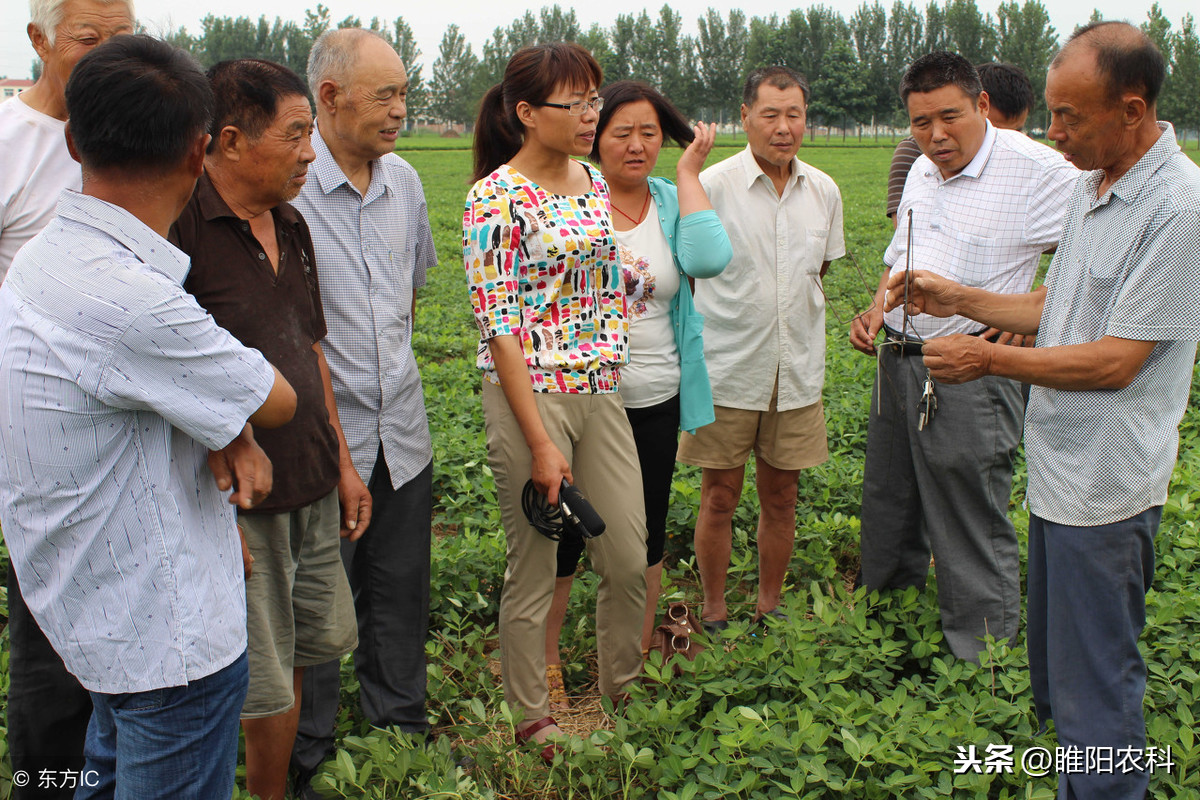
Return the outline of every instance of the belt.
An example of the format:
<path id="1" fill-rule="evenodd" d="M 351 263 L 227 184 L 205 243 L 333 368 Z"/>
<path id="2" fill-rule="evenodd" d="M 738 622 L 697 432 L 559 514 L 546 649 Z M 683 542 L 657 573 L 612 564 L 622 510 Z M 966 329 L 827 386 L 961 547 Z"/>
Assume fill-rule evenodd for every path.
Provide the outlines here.
<path id="1" fill-rule="evenodd" d="M 908 356 L 921 355 L 923 342 L 918 339 L 908 336 L 884 324 L 885 343 L 896 348 L 901 356 Z M 993 343 L 998 339 L 1000 332 L 984 338 L 985 340 Z M 981 337 L 987 329 L 985 328 L 969 334 L 970 336 Z"/>

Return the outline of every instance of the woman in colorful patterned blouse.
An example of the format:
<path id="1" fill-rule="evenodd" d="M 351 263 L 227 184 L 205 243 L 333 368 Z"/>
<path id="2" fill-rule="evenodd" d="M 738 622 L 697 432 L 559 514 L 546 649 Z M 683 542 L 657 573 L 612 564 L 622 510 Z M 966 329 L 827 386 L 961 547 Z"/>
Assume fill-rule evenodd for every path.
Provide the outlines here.
<path id="1" fill-rule="evenodd" d="M 661 585 L 667 516 L 679 429 L 692 430 L 713 421 L 713 406 L 701 339 L 702 319 L 693 307 L 689 279 L 712 277 L 723 270 L 732 256 L 731 242 L 700 184 L 699 175 L 714 142 L 715 126 L 691 125 L 660 92 L 641 82 L 619 81 L 604 88 L 593 153 L 609 186 L 613 225 L 624 270 L 636 273 L 642 290 L 628 298 L 630 364 L 622 368 L 621 396 L 636 439 L 647 518 L 647 598 L 642 635 L 642 649 L 649 648 Z M 547 633 L 546 652 L 552 707 L 565 703 L 557 645 L 572 582 L 583 544 L 579 538 L 566 538 L 559 544 L 558 575 Z M 677 183 L 651 176 L 665 138 L 686 148 L 676 164 Z"/>
<path id="2" fill-rule="evenodd" d="M 549 715 L 544 656 L 545 627 L 555 582 L 557 543 L 535 531 L 522 512 L 522 490 L 528 479 L 555 506 L 562 478 L 580 487 L 608 526 L 604 534 L 587 542 L 591 562 L 601 578 L 596 612 L 600 692 L 616 699 L 641 671 L 640 635 L 645 596 L 646 531 L 639 468 L 631 430 L 617 391 L 619 365 L 628 360 L 624 281 L 608 209 L 608 188 L 597 170 L 574 158 L 591 153 L 601 101 L 596 92 L 603 76 L 593 57 L 577 44 L 553 43 L 522 49 L 510 59 L 502 82 L 484 96 L 475 132 L 475 183 L 467 198 L 464 219 L 464 259 L 474 313 L 481 333 L 477 364 L 484 372 L 482 395 L 489 455 L 507 541 L 507 566 L 500 610 L 502 680 L 507 701 L 525 714 L 516 738 L 540 742 L 562 733 Z M 543 758 L 553 759 L 553 743 L 542 750 Z"/>

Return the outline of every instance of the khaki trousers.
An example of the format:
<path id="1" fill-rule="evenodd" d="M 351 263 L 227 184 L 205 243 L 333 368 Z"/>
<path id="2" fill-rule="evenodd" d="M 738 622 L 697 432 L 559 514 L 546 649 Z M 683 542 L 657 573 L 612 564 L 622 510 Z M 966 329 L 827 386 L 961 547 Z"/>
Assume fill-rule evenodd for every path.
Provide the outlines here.
<path id="1" fill-rule="evenodd" d="M 639 464 L 631 429 L 618 394 L 535 394 L 540 416 L 549 436 L 570 464 L 575 482 L 607 525 L 605 533 L 586 542 L 591 565 L 599 577 L 596 619 L 600 692 L 613 698 L 641 673 L 641 636 L 645 604 L 646 526 Z M 536 720 L 548 715 L 548 693 L 545 676 L 546 619 L 553 596 L 557 562 L 557 543 L 536 531 L 522 514 L 521 493 L 531 474 L 531 454 L 501 388 L 485 380 L 482 393 L 490 466 L 493 472 L 507 543 L 507 564 L 500 608 L 500 633 L 502 676 L 506 702 L 523 710 L 526 720 Z"/>

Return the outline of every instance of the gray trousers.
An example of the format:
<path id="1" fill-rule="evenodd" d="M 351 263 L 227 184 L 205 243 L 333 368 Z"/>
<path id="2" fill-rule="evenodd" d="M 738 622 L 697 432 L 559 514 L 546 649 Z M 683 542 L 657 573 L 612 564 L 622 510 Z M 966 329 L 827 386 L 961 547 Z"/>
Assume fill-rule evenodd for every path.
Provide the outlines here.
<path id="1" fill-rule="evenodd" d="M 938 598 L 946 640 L 955 656 L 977 662 L 983 636 L 1012 639 L 1018 631 L 1020 607 L 1019 554 L 1015 531 L 1007 515 L 1011 490 L 1013 459 L 1020 440 L 1024 413 L 1020 383 L 992 376 L 960 385 L 936 384 L 938 403 L 935 419 L 923 430 L 917 431 L 918 405 L 927 372 L 919 355 L 900 355 L 896 347 L 881 347 L 879 356 L 881 375 L 872 400 L 864 475 L 861 520 L 861 582 L 870 590 L 925 586 L 932 550 L 938 583 Z"/>
<path id="2" fill-rule="evenodd" d="M 342 558 L 353 590 L 360 642 L 354 656 L 363 713 L 373 726 L 395 726 L 413 733 L 427 733 L 425 640 L 427 636 L 430 596 L 431 498 L 432 464 L 398 489 L 394 489 L 381 448 L 369 485 L 373 501 L 372 521 L 357 543 L 342 539 Z M 305 669 L 298 731 L 292 755 L 292 767 L 303 775 L 318 769 L 333 749 L 340 688 L 339 661 L 333 661 Z"/>

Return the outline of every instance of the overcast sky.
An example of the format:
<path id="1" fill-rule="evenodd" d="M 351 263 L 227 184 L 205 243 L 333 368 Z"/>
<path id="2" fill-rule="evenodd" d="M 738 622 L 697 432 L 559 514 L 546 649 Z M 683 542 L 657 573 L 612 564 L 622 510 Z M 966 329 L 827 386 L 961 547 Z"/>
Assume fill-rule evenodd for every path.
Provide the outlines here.
<path id="1" fill-rule="evenodd" d="M 494 0 L 444 0 L 440 2 L 397 3 L 393 0 L 327 0 L 334 22 L 355 14 L 366 23 L 376 15 L 389 22 L 399 15 L 404 16 L 416 34 L 428 77 L 444 30 L 452 22 L 459 25 L 476 52 L 496 27 L 505 27 L 527 9 L 536 10 L 551 2 L 498 2 Z M 263 15 L 301 21 L 306 7 L 316 9 L 317 1 L 261 0 L 249 4 L 242 0 L 134 0 L 138 19 L 154 34 L 182 26 L 197 34 L 202 16 L 210 13 L 217 16 Z M 25 0 L 2 0 L 3 11 L 0 20 L 0 77 L 29 77 L 34 54 L 25 33 L 29 10 Z M 1143 22 L 1152 0 L 1052 0 L 1044 4 L 1051 9 L 1052 23 L 1062 37 L 1088 18 L 1093 8 L 1098 8 L 1106 18 Z M 682 11 L 686 32 L 694 35 L 700 8 L 712 6 L 724 12 L 739 7 L 750 17 L 782 13 L 793 7 L 807 7 L 817 3 L 801 0 L 791 3 L 774 0 L 706 0 L 685 4 L 674 0 L 669 4 Z M 596 22 L 608 28 L 619 13 L 637 13 L 647 8 L 654 17 L 663 3 L 652 0 L 605 0 L 601 3 L 579 4 L 560 2 L 564 8 L 574 7 L 584 29 Z M 1160 5 L 1176 29 L 1186 12 L 1195 8 L 1194 0 L 1161 0 Z M 822 0 L 849 19 L 862 0 Z M 976 0 L 982 12 L 994 12 L 999 0 Z M 918 7 L 924 7 L 924 0 L 917 0 Z M 892 0 L 883 2 L 890 9 Z"/>

